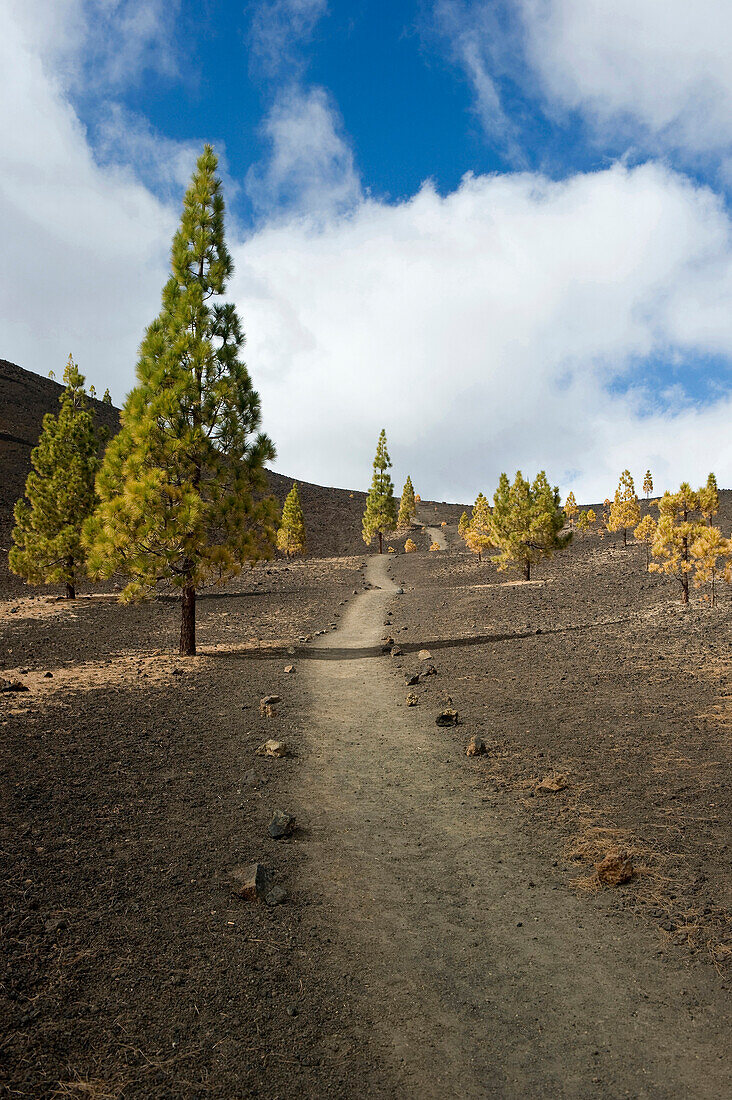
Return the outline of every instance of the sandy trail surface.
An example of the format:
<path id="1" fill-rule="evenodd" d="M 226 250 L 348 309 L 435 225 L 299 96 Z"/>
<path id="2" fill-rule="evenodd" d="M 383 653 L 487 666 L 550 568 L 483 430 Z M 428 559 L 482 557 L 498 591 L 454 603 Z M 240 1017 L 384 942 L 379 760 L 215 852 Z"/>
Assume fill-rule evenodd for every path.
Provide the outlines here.
<path id="1" fill-rule="evenodd" d="M 423 1097 L 716 1097 L 726 1094 L 724 1022 L 715 1015 L 701 969 L 695 973 L 660 955 L 649 931 L 589 907 L 553 880 L 509 813 L 493 810 L 477 771 L 460 778 L 431 708 L 405 706 L 405 691 L 390 656 L 369 656 L 389 629 L 387 609 L 398 599 L 386 555 L 369 559 L 366 578 L 373 585 L 350 604 L 341 625 L 301 666 L 309 696 L 309 766 L 303 769 L 301 797 L 309 818 L 302 873 L 315 904 L 321 907 L 348 976 L 356 977 L 365 1016 L 373 1020 L 385 1069 L 395 1084 L 391 1095 Z M 415 670 L 415 655 L 405 659 L 405 670 Z"/>

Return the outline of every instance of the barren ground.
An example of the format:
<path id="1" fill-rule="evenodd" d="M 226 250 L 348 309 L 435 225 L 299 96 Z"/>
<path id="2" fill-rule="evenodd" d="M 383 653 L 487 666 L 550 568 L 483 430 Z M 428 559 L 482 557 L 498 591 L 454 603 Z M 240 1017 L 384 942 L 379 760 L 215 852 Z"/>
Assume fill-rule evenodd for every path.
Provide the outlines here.
<path id="1" fill-rule="evenodd" d="M 455 531 L 430 510 L 424 516 L 453 550 L 367 558 L 343 558 L 260 568 L 199 604 L 200 657 L 184 662 L 174 656 L 178 609 L 166 600 L 130 609 L 101 596 L 68 603 L 25 597 L 0 604 L 4 673 L 27 682 L 30 692 L 0 696 L 3 798 L 4 978 L 0 988 L 5 1090 L 20 1097 L 434 1096 L 717 1097 L 725 1093 L 728 979 L 730 594 L 724 590 L 719 608 L 679 609 L 669 582 L 645 576 L 640 551 L 585 538 L 523 585 L 455 549 Z M 233 896 L 230 869 L 255 859 L 265 864 L 289 895 L 278 907 Z M 598 888 L 593 862 L 618 841 L 631 851 L 637 873 L 618 889 Z M 276 807 L 295 813 L 298 827 L 288 840 L 270 840 L 266 825 Z M 294 753 L 282 761 L 255 756 L 256 746 L 272 735 L 285 737 Z M 426 645 L 437 673 L 408 689 L 403 678 L 425 667 L 417 652 Z M 449 698 L 462 719 L 455 729 L 439 729 L 434 720 Z M 260 717 L 258 699 L 272 691 L 282 696 L 275 718 Z M 554 794 L 537 791 L 537 780 L 562 774 L 567 786 Z M 485 756 L 464 756 L 471 733 L 486 740 Z M 383 654 L 381 640 L 390 632 L 404 655 Z M 425 530 L 414 538 L 424 548 L 434 536 Z M 417 692 L 418 706 L 406 707 L 406 690 Z"/>

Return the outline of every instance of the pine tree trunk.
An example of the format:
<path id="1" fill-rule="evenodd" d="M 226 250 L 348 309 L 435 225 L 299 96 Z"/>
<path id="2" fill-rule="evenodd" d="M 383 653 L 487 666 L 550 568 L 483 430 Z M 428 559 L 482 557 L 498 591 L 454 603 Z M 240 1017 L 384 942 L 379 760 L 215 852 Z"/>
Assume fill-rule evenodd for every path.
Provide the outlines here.
<path id="1" fill-rule="evenodd" d="M 67 599 L 75 599 L 76 595 L 75 587 L 74 568 L 74 561 L 73 557 L 69 557 L 66 562 L 67 570 L 72 580 L 66 582 L 66 590 L 65 594 Z"/>
<path id="2" fill-rule="evenodd" d="M 382 533 L 380 530 L 378 534 L 379 536 L 379 553 L 382 554 L 383 552 L 383 538 Z"/>
<path id="3" fill-rule="evenodd" d="M 524 575 L 524 579 L 528 582 L 531 578 L 531 564 L 530 560 L 525 560 L 523 569 Z"/>
<path id="4" fill-rule="evenodd" d="M 624 527 L 623 529 L 624 543 L 624 547 L 628 548 L 627 547 L 627 531 Z"/>
<path id="5" fill-rule="evenodd" d="M 182 612 L 181 619 L 180 647 L 179 651 L 181 656 L 196 656 L 195 618 L 196 608 L 196 590 L 191 582 L 183 588 L 181 607 Z"/>

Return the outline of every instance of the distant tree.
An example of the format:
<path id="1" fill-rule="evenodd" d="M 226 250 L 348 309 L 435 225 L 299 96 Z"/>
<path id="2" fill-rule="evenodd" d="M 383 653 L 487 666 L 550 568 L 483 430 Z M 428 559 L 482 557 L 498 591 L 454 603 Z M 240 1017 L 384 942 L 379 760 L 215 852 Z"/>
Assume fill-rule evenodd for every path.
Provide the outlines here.
<path id="1" fill-rule="evenodd" d="M 289 557 L 305 554 L 306 538 L 304 517 L 299 497 L 298 486 L 295 481 L 284 502 L 280 527 L 277 533 L 277 548 Z"/>
<path id="2" fill-rule="evenodd" d="M 397 529 L 403 530 L 409 527 L 413 518 L 416 514 L 416 503 L 414 489 L 409 475 L 407 478 L 402 493 L 397 521 Z"/>
<path id="3" fill-rule="evenodd" d="M 364 541 L 368 546 L 378 534 L 379 546 L 379 554 L 383 553 L 383 536 L 395 530 L 397 523 L 397 508 L 394 496 L 394 486 L 388 471 L 391 466 L 391 461 L 389 457 L 385 430 L 381 430 L 373 466 L 372 484 L 368 493 L 362 525 L 362 533 Z"/>
<path id="4" fill-rule="evenodd" d="M 705 525 L 696 535 L 691 544 L 690 553 L 695 566 L 694 573 L 694 586 L 698 588 L 709 583 L 711 590 L 711 606 L 715 606 L 716 600 L 716 579 L 719 572 L 730 560 L 732 553 L 732 542 L 724 538 L 718 528 Z"/>
<path id="5" fill-rule="evenodd" d="M 482 554 L 493 546 L 491 538 L 491 516 L 489 504 L 482 491 L 478 496 L 473 507 L 470 519 L 464 529 L 463 537 L 469 550 L 478 556 L 478 561 L 482 563 Z"/>
<path id="6" fill-rule="evenodd" d="M 659 517 L 656 533 L 652 547 L 653 558 L 659 560 L 650 562 L 650 571 L 673 577 L 680 584 L 682 603 L 689 604 L 689 578 L 694 569 L 692 547 L 695 541 L 707 527 L 698 520 L 699 497 L 687 483 L 682 483 L 678 492 L 672 494 L 666 491 L 658 503 Z"/>
<path id="7" fill-rule="evenodd" d="M 240 353 L 245 337 L 234 305 L 220 302 L 233 266 L 224 239 L 224 204 L 214 151 L 206 145 L 184 199 L 181 225 L 173 239 L 170 277 L 162 292 L 162 309 L 143 337 L 137 368 L 137 385 L 127 397 L 122 414 L 122 429 L 109 446 L 96 482 L 100 503 L 85 532 L 90 547 L 89 568 L 95 576 L 107 577 L 118 571 L 131 579 L 121 595 L 125 601 L 149 595 L 161 584 L 181 593 L 180 654 L 195 655 L 196 592 L 206 583 L 218 583 L 241 570 L 244 564 L 273 554 L 277 505 L 268 495 L 264 463 L 276 455 L 269 437 L 258 432 L 261 419 L 259 399 Z"/>
<path id="8" fill-rule="evenodd" d="M 106 388 L 103 397 L 102 402 L 107 405 L 112 405 L 112 401 L 110 392 L 108 387 Z"/>
<path id="9" fill-rule="evenodd" d="M 491 526 L 492 543 L 501 551 L 496 560 L 501 571 L 515 565 L 522 569 L 525 580 L 531 580 L 531 565 L 567 546 L 573 537 L 571 533 L 560 535 L 567 519 L 561 507 L 558 489 L 550 486 L 544 471 L 540 472 L 532 483 L 522 477 L 519 470 L 512 485 L 504 472 L 501 476 L 495 495 Z"/>
<path id="10" fill-rule="evenodd" d="M 712 524 L 712 518 L 719 512 L 719 499 L 717 483 L 714 473 L 710 473 L 706 483 L 699 491 L 700 510 L 710 527 Z"/>
<path id="11" fill-rule="evenodd" d="M 32 469 L 27 478 L 24 499 L 17 501 L 14 512 L 15 524 L 12 534 L 14 544 L 9 553 L 10 570 L 32 584 L 49 583 L 65 584 L 67 599 L 75 598 L 78 574 L 84 569 L 86 554 L 81 538 L 83 524 L 95 507 L 95 476 L 99 465 L 98 450 L 107 432 L 97 432 L 84 388 L 84 379 L 70 355 L 63 375 L 66 386 L 60 397 L 59 414 L 46 413 L 38 443 L 31 453 Z"/>
<path id="12" fill-rule="evenodd" d="M 564 507 L 564 511 L 571 528 L 575 526 L 575 518 L 579 511 L 574 493 L 571 491 L 568 495 Z"/>
<path id="13" fill-rule="evenodd" d="M 421 497 L 418 493 L 415 496 L 415 502 L 418 506 L 421 502 Z"/>
<path id="14" fill-rule="evenodd" d="M 645 474 L 643 485 L 643 491 L 645 494 L 648 500 L 653 492 L 653 481 L 651 471 L 647 470 Z"/>
<path id="15" fill-rule="evenodd" d="M 646 566 L 648 572 L 650 564 L 650 548 L 655 539 L 657 526 L 655 521 L 649 513 L 641 520 L 639 524 L 634 530 L 634 537 L 638 540 L 644 543 L 646 551 Z"/>
<path id="16" fill-rule="evenodd" d="M 458 523 L 458 533 L 461 538 L 465 540 L 465 535 L 469 525 L 470 519 L 466 511 L 465 510 L 462 514 Z"/>
<path id="17" fill-rule="evenodd" d="M 407 538 L 405 543 L 404 548 L 405 553 L 412 553 L 417 551 L 417 546 L 411 538 Z"/>
<path id="18" fill-rule="evenodd" d="M 610 512 L 609 519 L 607 524 L 608 530 L 613 532 L 619 530 L 623 531 L 624 546 L 627 546 L 627 529 L 636 527 L 640 521 L 640 507 L 636 493 L 632 476 L 628 470 L 623 470 Z"/>
<path id="19" fill-rule="evenodd" d="M 595 524 L 597 517 L 594 509 L 590 508 L 586 510 L 587 521 L 589 526 L 593 526 Z"/>

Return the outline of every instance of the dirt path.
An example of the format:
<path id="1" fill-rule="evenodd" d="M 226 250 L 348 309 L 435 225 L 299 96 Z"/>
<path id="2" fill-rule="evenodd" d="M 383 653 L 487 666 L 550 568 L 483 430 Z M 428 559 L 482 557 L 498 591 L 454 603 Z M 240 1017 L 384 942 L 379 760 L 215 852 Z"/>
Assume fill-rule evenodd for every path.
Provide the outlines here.
<path id="1" fill-rule="evenodd" d="M 626 918 L 619 920 L 560 888 L 547 867 L 531 854 L 509 810 L 495 807 L 476 771 L 457 760 L 426 707 L 407 708 L 390 659 L 348 655 L 379 643 L 389 602 L 397 599 L 385 556 L 370 558 L 366 578 L 375 586 L 352 602 L 340 627 L 301 667 L 310 695 L 308 766 L 303 769 L 302 805 L 307 824 L 305 885 L 344 960 L 344 989 L 361 997 L 395 1087 L 390 1095 L 422 1097 L 718 1097 L 726 1092 L 724 1022 L 714 1015 L 707 984 L 717 976 L 703 967 L 687 969 L 671 957 L 659 958 L 658 940 Z"/>
<path id="2" fill-rule="evenodd" d="M 447 544 L 444 531 L 441 527 L 428 527 L 426 529 L 430 539 L 430 543 L 437 543 L 440 550 L 447 550 Z"/>

